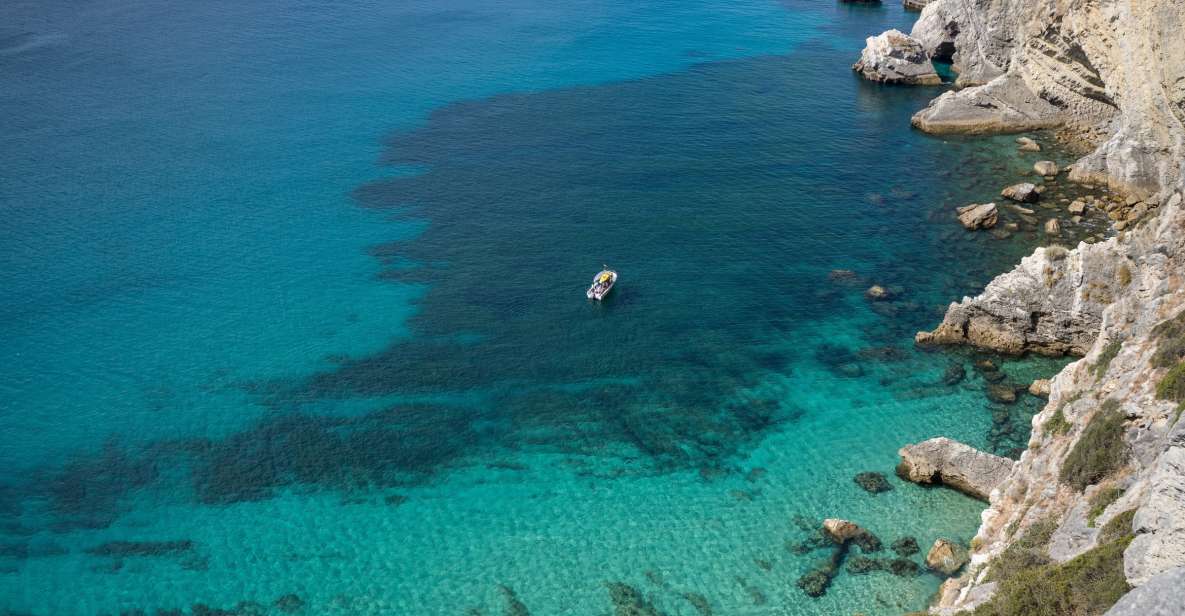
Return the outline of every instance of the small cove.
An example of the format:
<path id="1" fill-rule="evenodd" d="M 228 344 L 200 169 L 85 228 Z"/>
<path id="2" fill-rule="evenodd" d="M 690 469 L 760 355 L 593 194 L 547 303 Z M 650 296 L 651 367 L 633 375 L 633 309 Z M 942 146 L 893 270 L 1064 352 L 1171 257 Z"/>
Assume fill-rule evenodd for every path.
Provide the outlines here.
<path id="1" fill-rule="evenodd" d="M 938 322 L 946 303 L 974 291 L 1047 239 L 1038 226 L 1003 239 L 962 230 L 953 219 L 954 206 L 990 200 L 1042 158 L 1071 162 L 1066 153 L 1018 154 L 1011 138 L 937 139 L 910 130 L 908 116 L 941 90 L 884 87 L 859 81 L 847 68 L 865 35 L 908 22 L 899 11 L 787 5 L 783 10 L 811 33 L 787 53 L 697 52 L 692 61 L 642 74 L 473 94 L 438 106 L 356 157 L 367 163 L 335 186 L 343 202 L 277 236 L 335 237 L 353 265 L 302 310 L 276 310 L 295 330 L 245 342 L 257 330 L 216 319 L 210 330 L 227 334 L 209 356 L 229 364 L 279 346 L 286 352 L 202 386 L 226 421 L 201 415 L 209 399 L 163 383 L 132 416 L 115 434 L 34 459 L 29 479 L 7 477 L 0 498 L 6 538 L 0 578 L 0 606 L 33 613 L 97 613 L 254 604 L 279 614 L 278 598 L 296 594 L 311 613 L 501 613 L 520 604 L 536 614 L 599 614 L 634 595 L 664 614 L 740 613 L 897 613 L 922 607 L 941 581 L 932 575 L 840 574 L 824 598 L 808 599 L 794 584 L 824 553 L 797 549 L 822 517 L 855 518 L 888 542 L 908 534 L 925 547 L 940 535 L 965 540 L 975 531 L 980 504 L 948 491 L 921 489 L 890 477 L 893 491 L 868 495 L 851 480 L 860 471 L 891 473 L 900 444 L 943 434 L 1004 455 L 1023 447 L 1040 400 L 1023 394 L 1013 406 L 992 404 L 969 351 L 918 351 L 911 335 Z M 604 305 L 583 302 L 582 284 L 605 261 L 624 272 L 620 287 Z M 995 358 L 1017 388 L 1056 371 L 1065 360 Z M 336 259 L 333 248 L 296 258 L 276 246 L 286 267 L 316 269 Z M 131 299 L 89 326 L 115 328 L 123 311 L 161 312 L 127 290 Z M 145 337 L 149 356 L 187 357 L 175 337 Z M 11 384 L 5 396 L 23 404 L 63 396 Z M 171 549 L 97 550 L 111 541 L 160 541 Z M 331 342 L 295 344 L 305 317 Z M 863 291 L 875 282 L 897 294 L 891 302 L 868 302 Z M 174 423 L 173 428 L 137 439 L 137 423 Z M 963 364 L 967 378 L 948 386 L 942 379 L 952 363 Z M 357 145 L 346 141 L 313 154 L 312 162 Z M 285 283 L 260 301 L 283 306 Z M 238 314 L 212 293 L 210 312 Z M 1056 241 L 1105 227 L 1092 220 Z M 264 227 L 291 210 L 277 202 Z M 103 364 L 100 384 L 122 378 Z M 25 338 L 45 333 L 31 320 Z M 323 304 L 350 307 L 330 315 Z"/>

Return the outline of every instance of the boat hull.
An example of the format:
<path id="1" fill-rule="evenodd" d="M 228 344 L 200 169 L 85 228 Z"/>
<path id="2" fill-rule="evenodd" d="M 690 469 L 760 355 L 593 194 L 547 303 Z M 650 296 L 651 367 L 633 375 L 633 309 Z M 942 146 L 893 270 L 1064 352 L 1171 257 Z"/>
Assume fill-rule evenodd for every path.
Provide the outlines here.
<path id="1" fill-rule="evenodd" d="M 600 301 L 611 291 L 615 284 L 617 279 L 617 272 L 610 270 L 604 270 L 595 276 L 592 284 L 586 292 L 586 297 L 590 299 Z M 606 281 L 602 278 L 607 274 L 609 279 Z"/>

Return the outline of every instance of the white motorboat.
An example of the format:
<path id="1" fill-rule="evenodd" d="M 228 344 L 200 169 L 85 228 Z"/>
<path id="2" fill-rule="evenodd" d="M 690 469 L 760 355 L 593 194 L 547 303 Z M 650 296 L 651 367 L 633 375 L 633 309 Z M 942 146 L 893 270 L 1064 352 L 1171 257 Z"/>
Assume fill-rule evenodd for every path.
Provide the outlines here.
<path id="1" fill-rule="evenodd" d="M 598 273 L 594 278 L 592 284 L 587 291 L 586 295 L 589 299 L 602 300 L 610 291 L 613 287 L 618 277 L 617 271 L 606 269 Z"/>

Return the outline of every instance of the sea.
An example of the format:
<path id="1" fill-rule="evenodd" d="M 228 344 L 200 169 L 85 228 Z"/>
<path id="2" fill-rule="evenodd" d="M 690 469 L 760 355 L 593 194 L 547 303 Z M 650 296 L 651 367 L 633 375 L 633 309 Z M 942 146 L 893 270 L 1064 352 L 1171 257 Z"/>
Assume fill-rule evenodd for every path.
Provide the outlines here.
<path id="1" fill-rule="evenodd" d="M 941 435 L 1014 458 L 1027 446 L 1031 418 L 1043 403 L 1024 388 L 1064 367 L 1066 358 L 998 358 L 968 350 L 915 348 L 913 333 L 936 326 L 949 302 L 974 294 L 1036 246 L 1102 231 L 1089 219 L 1054 238 L 1008 209 L 994 232 L 967 232 L 954 220 L 954 207 L 998 198 L 1000 188 L 1027 176 L 1035 159 L 1073 160 L 1068 152 L 1018 153 L 1011 137 L 932 137 L 910 128 L 910 116 L 950 86 L 892 87 L 861 80 L 851 69 L 867 37 L 893 27 L 907 32 L 917 16 L 893 2 L 854 5 L 830 0 L 202 0 L 7 0 L 0 5 L 0 558 L 0 615 L 721 615 L 896 614 L 925 608 L 944 579 L 923 566 L 924 553 L 938 537 L 969 543 L 985 504 L 951 490 L 907 484 L 893 474 L 901 445 Z M 839 550 L 819 537 L 823 518 L 855 520 L 883 544 Z M 583 292 L 603 266 L 619 271 L 617 287 L 600 303 Z M 829 583 L 812 597 L 802 579 L 820 570 Z M 856 474 L 880 473 L 882 492 L 864 490 Z M 988 395 L 994 383 L 1018 392 L 1012 404 Z M 868 299 L 870 285 L 885 288 L 887 299 Z"/>

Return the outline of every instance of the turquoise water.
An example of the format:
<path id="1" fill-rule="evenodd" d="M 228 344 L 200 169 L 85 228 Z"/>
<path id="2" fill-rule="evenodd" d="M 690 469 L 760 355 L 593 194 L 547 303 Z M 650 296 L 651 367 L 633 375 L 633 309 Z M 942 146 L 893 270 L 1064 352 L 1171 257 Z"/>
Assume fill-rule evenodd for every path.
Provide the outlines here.
<path id="1" fill-rule="evenodd" d="M 942 580 L 932 575 L 838 574 L 824 597 L 807 598 L 794 582 L 828 553 L 796 549 L 823 517 L 851 517 L 888 542 L 909 534 L 925 547 L 939 536 L 970 539 L 982 505 L 956 494 L 904 484 L 891 475 L 899 445 L 942 433 L 1011 456 L 1024 445 L 1036 398 L 993 406 L 968 353 L 915 351 L 911 334 L 936 323 L 946 302 L 976 290 L 1046 237 L 1025 230 L 1006 240 L 963 232 L 951 219 L 952 206 L 989 198 L 1036 160 L 1016 154 L 1009 140 L 940 140 L 912 132 L 907 119 L 939 90 L 883 87 L 856 80 L 849 68 L 867 35 L 914 19 L 899 8 L 800 2 L 457 1 L 346 3 L 5 3 L 0 18 L 0 331 L 0 464 L 0 610 L 38 614 L 194 613 L 439 614 L 605 614 L 632 589 L 658 614 L 892 614 L 923 607 Z M 583 286 L 604 262 L 622 271 L 621 283 L 605 303 L 586 303 Z M 1019 385 L 1057 370 L 1060 361 L 1005 361 L 1009 382 Z M 891 492 L 866 494 L 851 477 L 869 469 L 890 475 Z M 875 282 L 894 290 L 894 301 L 869 303 L 862 291 Z M 947 386 L 942 375 L 953 362 L 965 365 L 967 379 Z"/>

